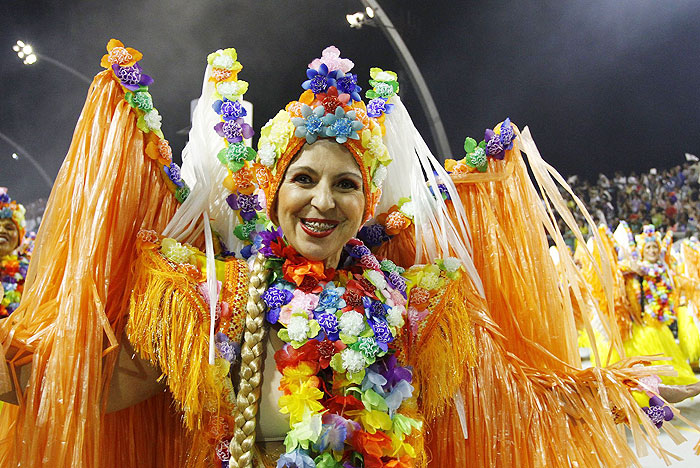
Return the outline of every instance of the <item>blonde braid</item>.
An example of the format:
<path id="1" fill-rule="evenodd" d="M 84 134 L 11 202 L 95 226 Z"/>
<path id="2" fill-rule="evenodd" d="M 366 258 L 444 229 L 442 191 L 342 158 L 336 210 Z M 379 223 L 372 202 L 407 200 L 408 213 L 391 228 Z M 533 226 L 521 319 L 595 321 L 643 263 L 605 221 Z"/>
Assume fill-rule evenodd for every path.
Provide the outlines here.
<path id="1" fill-rule="evenodd" d="M 269 271 L 264 268 L 265 262 L 265 257 L 259 253 L 253 264 L 250 280 L 244 338 L 241 349 L 240 382 L 236 400 L 235 432 L 230 444 L 230 453 L 229 468 L 252 468 L 253 449 L 255 441 L 255 429 L 262 376 L 262 357 L 266 328 L 264 324 L 264 316 L 265 304 L 261 298 L 266 288 Z"/>

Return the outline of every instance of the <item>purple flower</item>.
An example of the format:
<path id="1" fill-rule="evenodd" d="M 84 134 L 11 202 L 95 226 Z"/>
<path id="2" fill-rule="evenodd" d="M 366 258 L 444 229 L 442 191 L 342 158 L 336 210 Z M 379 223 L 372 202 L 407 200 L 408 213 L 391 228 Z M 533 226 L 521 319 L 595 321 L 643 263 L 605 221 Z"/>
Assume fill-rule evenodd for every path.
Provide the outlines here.
<path id="1" fill-rule="evenodd" d="M 229 206 L 234 210 L 240 210 L 240 216 L 245 221 L 249 221 L 256 217 L 257 211 L 262 209 L 262 207 L 258 200 L 258 194 L 248 195 L 237 193 L 231 193 L 226 199 Z"/>
<path id="2" fill-rule="evenodd" d="M 387 352 L 388 348 L 387 344 L 393 341 L 393 337 L 387 323 L 383 319 L 372 318 L 369 323 L 373 331 L 378 345 L 382 351 Z"/>
<path id="3" fill-rule="evenodd" d="M 338 324 L 337 318 L 334 313 L 330 312 L 315 312 L 314 315 L 319 324 L 330 340 L 335 341 L 339 339 Z"/>
<path id="4" fill-rule="evenodd" d="M 484 140 L 486 141 L 486 155 L 501 160 L 505 157 L 505 151 L 503 146 L 499 135 L 496 135 L 494 131 L 490 129 L 486 129 L 485 134 Z"/>
<path id="5" fill-rule="evenodd" d="M 384 319 L 389 311 L 390 307 L 384 304 L 380 301 L 371 300 L 370 313 L 371 317 L 379 319 L 379 318 Z"/>
<path id="6" fill-rule="evenodd" d="M 506 118 L 501 127 L 500 134 L 501 142 L 505 149 L 508 150 L 512 149 L 513 145 L 513 141 L 516 136 L 513 127 L 509 118 Z"/>
<path id="7" fill-rule="evenodd" d="M 372 224 L 374 225 L 364 226 L 359 232 L 358 236 L 367 246 L 372 247 L 378 246 L 389 240 L 391 238 L 386 234 L 386 230 L 384 226 L 380 224 Z"/>
<path id="8" fill-rule="evenodd" d="M 225 98 L 222 100 L 217 100 L 212 106 L 216 113 L 221 115 L 222 118 L 226 121 L 236 120 L 247 115 L 247 112 L 243 106 L 240 101 L 231 101 Z"/>
<path id="9" fill-rule="evenodd" d="M 222 357 L 232 364 L 234 363 L 238 354 L 240 350 L 240 346 L 236 343 L 231 341 L 228 336 L 218 331 L 215 338 L 216 348 L 220 353 Z"/>
<path id="10" fill-rule="evenodd" d="M 116 64 L 112 65 L 113 71 L 120 80 L 123 86 L 131 91 L 136 91 L 142 86 L 149 86 L 154 81 L 151 77 L 143 73 L 141 67 L 137 62 L 133 66 L 125 67 L 121 67 Z"/>
<path id="11" fill-rule="evenodd" d="M 302 87 L 304 89 L 311 89 L 314 94 L 319 94 L 327 91 L 329 87 L 336 86 L 336 79 L 337 74 L 336 71 L 329 71 L 328 67 L 324 64 L 321 64 L 318 69 L 308 69 L 306 73 L 309 79 L 303 82 Z"/>
<path id="12" fill-rule="evenodd" d="M 0 202 L 5 203 L 9 203 L 11 200 L 8 194 L 6 193 L 0 193 Z"/>
<path id="13" fill-rule="evenodd" d="M 344 75 L 341 71 L 337 71 L 336 83 L 337 90 L 341 93 L 349 94 L 353 101 L 360 101 L 361 99 L 359 92 L 361 91 L 361 87 L 357 85 L 357 75 L 349 73 L 350 74 Z"/>
<path id="14" fill-rule="evenodd" d="M 225 138 L 230 143 L 236 143 L 242 141 L 244 138 L 247 139 L 251 138 L 254 134 L 252 127 L 248 124 L 244 122 L 242 118 L 235 119 L 224 122 L 219 122 L 214 128 L 218 135 Z"/>
<path id="15" fill-rule="evenodd" d="M 390 391 L 396 384 L 403 380 L 409 383 L 412 383 L 412 373 L 410 368 L 398 366 L 396 356 L 392 354 L 383 358 L 381 361 L 378 361 L 370 366 L 371 370 L 380 374 L 387 380 L 385 387 L 386 391 Z"/>
<path id="16" fill-rule="evenodd" d="M 406 281 L 401 275 L 396 272 L 391 272 L 389 275 L 389 283 L 397 290 L 402 293 L 406 291 Z"/>
<path id="17" fill-rule="evenodd" d="M 371 251 L 366 246 L 362 245 L 355 245 L 350 248 L 349 254 L 353 257 L 356 258 L 360 258 L 365 255 L 370 255 Z"/>
<path id="18" fill-rule="evenodd" d="M 275 241 L 283 237 L 283 233 L 280 227 L 275 230 L 269 230 L 263 231 L 258 234 L 262 237 L 261 243 L 262 247 L 258 251 L 267 257 L 269 257 L 273 255 L 270 245 Z"/>
<path id="19" fill-rule="evenodd" d="M 165 172 L 173 183 L 179 187 L 183 187 L 183 183 L 181 179 L 181 173 L 180 168 L 174 161 L 168 166 L 163 166 Z"/>
<path id="20" fill-rule="evenodd" d="M 642 409 L 656 426 L 657 428 L 661 428 L 664 422 L 672 420 L 674 416 L 672 410 L 664 404 L 663 400 L 656 396 L 650 398 L 648 407 L 643 407 Z"/>

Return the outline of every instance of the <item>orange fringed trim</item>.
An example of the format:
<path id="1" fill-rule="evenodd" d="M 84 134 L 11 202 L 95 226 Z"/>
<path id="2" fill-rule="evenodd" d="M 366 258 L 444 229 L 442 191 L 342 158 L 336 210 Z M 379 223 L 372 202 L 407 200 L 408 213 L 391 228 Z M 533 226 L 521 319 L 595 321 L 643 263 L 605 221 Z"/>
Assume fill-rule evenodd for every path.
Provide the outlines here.
<path id="1" fill-rule="evenodd" d="M 140 356 L 160 368 L 177 405 L 184 413 L 184 424 L 191 430 L 203 429 L 205 408 L 219 407 L 219 396 L 222 390 L 220 379 L 215 378 L 216 366 L 210 366 L 208 361 L 210 324 L 208 306 L 196 289 L 195 281 L 184 272 L 178 271 L 154 248 L 143 248 L 135 264 L 135 284 L 129 307 L 130 318 L 127 328 L 128 338 Z"/>
<path id="2" fill-rule="evenodd" d="M 469 318 L 468 310 L 480 301 L 466 276 L 462 275 L 460 279 L 450 283 L 437 306 L 431 310 L 427 323 L 414 347 L 406 348 L 419 350 L 409 355 L 408 359 L 415 371 L 414 380 L 421 390 L 420 397 L 421 408 L 426 419 L 431 419 L 440 415 L 451 403 L 456 390 L 463 381 L 469 370 L 476 362 L 477 349 L 475 343 L 472 325 Z"/>
<path id="3" fill-rule="evenodd" d="M 631 367 L 636 361 L 626 360 L 607 368 L 571 369 L 564 371 L 540 371 L 529 366 L 504 350 L 504 341 L 495 324 L 486 317 L 483 303 L 481 308 L 471 310 L 479 352 L 476 365 L 469 368 L 461 389 L 465 402 L 468 439 L 464 439 L 456 410 L 452 405 L 439 417 L 430 422 L 426 437 L 430 467 L 465 466 L 475 467 L 516 466 L 521 468 L 586 466 L 625 467 L 633 464 L 639 466 L 634 453 L 627 443 L 624 431 L 617 429 L 619 420 L 629 422 L 640 456 L 645 452 L 644 439 L 661 458 L 668 458 L 656 438 L 657 431 L 635 402 L 629 388 L 636 385 L 635 379 L 660 371 L 649 367 Z"/>
<path id="4" fill-rule="evenodd" d="M 415 264 L 416 248 L 415 239 L 415 232 L 412 226 L 410 228 L 404 229 L 394 236 L 388 241 L 379 246 L 375 254 L 380 257 L 390 259 L 397 265 L 407 269 Z"/>

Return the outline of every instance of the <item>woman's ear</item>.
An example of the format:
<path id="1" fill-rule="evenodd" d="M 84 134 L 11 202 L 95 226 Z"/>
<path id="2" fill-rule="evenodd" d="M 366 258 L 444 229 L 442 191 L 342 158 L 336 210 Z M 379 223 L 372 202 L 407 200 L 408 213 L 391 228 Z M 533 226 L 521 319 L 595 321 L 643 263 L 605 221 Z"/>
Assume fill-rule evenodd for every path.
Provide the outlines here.
<path id="1" fill-rule="evenodd" d="M 275 197 L 275 199 L 270 209 L 269 218 L 275 226 L 279 226 L 277 213 L 278 201 L 277 197 Z"/>

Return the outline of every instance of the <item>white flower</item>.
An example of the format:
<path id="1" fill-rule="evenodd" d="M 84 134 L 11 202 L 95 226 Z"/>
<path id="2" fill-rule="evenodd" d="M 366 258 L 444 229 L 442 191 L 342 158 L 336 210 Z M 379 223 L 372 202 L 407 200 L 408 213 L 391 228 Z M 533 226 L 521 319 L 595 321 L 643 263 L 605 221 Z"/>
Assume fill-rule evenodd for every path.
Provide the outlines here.
<path id="1" fill-rule="evenodd" d="M 341 352 L 342 364 L 343 368 L 348 372 L 352 374 L 361 372 L 365 367 L 365 360 L 362 354 L 359 352 L 349 348 L 347 348 Z"/>
<path id="2" fill-rule="evenodd" d="M 386 317 L 388 324 L 392 327 L 402 327 L 404 324 L 403 313 L 404 307 L 400 306 L 396 306 L 391 308 L 388 312 Z"/>
<path id="3" fill-rule="evenodd" d="M 230 70 L 233 66 L 235 62 L 231 56 L 223 53 L 216 56 L 213 61 L 213 67 L 227 69 L 225 70 Z"/>
<path id="4" fill-rule="evenodd" d="M 291 317 L 288 326 L 287 324 L 287 329 L 290 340 L 295 341 L 303 341 L 307 338 L 307 334 L 309 331 L 309 326 L 308 319 L 303 316 L 299 315 L 295 315 Z"/>
<path id="5" fill-rule="evenodd" d="M 388 171 L 387 167 L 383 165 L 379 165 L 375 170 L 375 172 L 373 178 L 373 182 L 377 187 L 381 187 L 388 173 Z"/>
<path id="6" fill-rule="evenodd" d="M 392 75 L 384 71 L 381 72 L 376 74 L 374 78 L 375 80 L 380 81 L 394 81 L 395 79 Z"/>
<path id="7" fill-rule="evenodd" d="M 375 270 L 371 270 L 367 272 L 368 279 L 380 290 L 386 289 L 387 283 L 383 273 Z"/>
<path id="8" fill-rule="evenodd" d="M 415 215 L 415 211 L 414 202 L 411 201 L 403 203 L 399 211 L 409 218 L 413 219 Z"/>
<path id="9" fill-rule="evenodd" d="M 339 318 L 338 323 L 340 330 L 345 334 L 349 336 L 357 336 L 364 331 L 365 325 L 364 320 L 364 316 L 356 311 L 352 310 L 346 312 Z"/>
<path id="10" fill-rule="evenodd" d="M 156 109 L 153 109 L 146 113 L 143 118 L 147 126 L 150 130 L 160 130 L 162 117 L 161 117 Z"/>
<path id="11" fill-rule="evenodd" d="M 231 100 L 236 100 L 240 95 L 244 94 L 247 90 L 247 83 L 242 81 L 227 81 L 223 82 L 219 82 L 216 86 L 218 92 L 223 96 Z"/>
<path id="12" fill-rule="evenodd" d="M 262 147 L 259 148 L 258 153 L 259 158 L 261 163 L 262 164 L 268 167 L 272 167 L 275 162 L 277 154 L 274 146 L 268 143 L 264 143 Z"/>
<path id="13" fill-rule="evenodd" d="M 447 272 L 452 273 L 456 272 L 461 266 L 461 261 L 457 258 L 453 257 L 449 257 L 445 259 L 443 263 L 445 268 Z"/>

